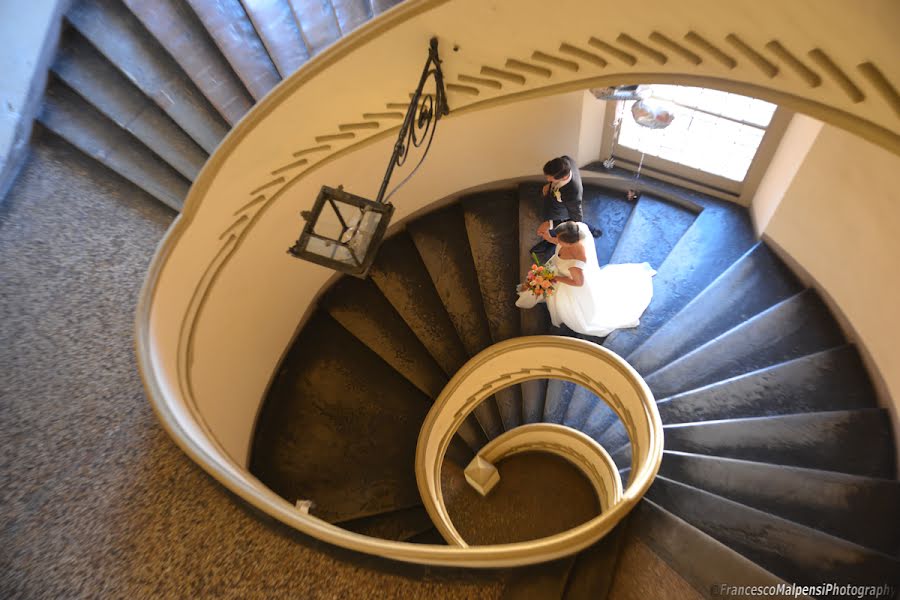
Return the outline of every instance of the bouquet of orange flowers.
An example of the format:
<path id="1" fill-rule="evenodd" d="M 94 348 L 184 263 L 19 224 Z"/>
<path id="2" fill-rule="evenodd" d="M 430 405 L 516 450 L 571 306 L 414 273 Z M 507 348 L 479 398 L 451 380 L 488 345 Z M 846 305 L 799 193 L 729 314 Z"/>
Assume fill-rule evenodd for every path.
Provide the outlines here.
<path id="1" fill-rule="evenodd" d="M 555 271 L 550 265 L 542 264 L 535 254 L 532 252 L 533 263 L 526 277 L 525 282 L 518 288 L 519 298 L 516 305 L 523 308 L 530 308 L 554 294 L 556 290 L 554 279 L 556 275 Z"/>

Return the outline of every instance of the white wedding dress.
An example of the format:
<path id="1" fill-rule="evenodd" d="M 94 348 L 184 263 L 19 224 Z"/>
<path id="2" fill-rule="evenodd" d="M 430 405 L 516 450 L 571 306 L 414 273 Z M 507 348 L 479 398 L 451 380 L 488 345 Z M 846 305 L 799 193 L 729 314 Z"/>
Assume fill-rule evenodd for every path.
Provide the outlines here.
<path id="1" fill-rule="evenodd" d="M 569 269 L 573 267 L 581 268 L 584 276 L 583 286 L 573 286 L 559 283 L 555 294 L 546 300 L 553 325 L 558 326 L 564 324 L 574 331 L 587 335 L 603 337 L 618 329 L 637 327 L 641 316 L 651 301 L 653 293 L 652 277 L 657 273 L 648 263 L 630 264 L 610 264 L 600 268 L 592 236 L 586 224 L 580 222 L 581 242 L 585 248 L 586 262 L 574 259 L 563 259 L 558 256 L 560 246 L 556 247 L 556 252 L 549 262 L 554 265 L 559 274 L 569 276 Z"/>

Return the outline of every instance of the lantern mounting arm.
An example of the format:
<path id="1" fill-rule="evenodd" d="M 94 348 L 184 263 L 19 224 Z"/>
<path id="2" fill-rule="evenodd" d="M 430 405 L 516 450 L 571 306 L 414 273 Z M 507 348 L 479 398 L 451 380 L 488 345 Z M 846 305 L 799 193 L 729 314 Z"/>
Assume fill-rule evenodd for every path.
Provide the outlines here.
<path id="1" fill-rule="evenodd" d="M 413 94 L 376 199 L 377 203 L 385 203 L 415 172 L 425 159 L 436 129 L 437 121 L 449 112 L 438 50 L 438 38 L 431 38 L 429 48 L 428 58 L 423 69 L 417 88 Z M 422 156 L 416 167 L 386 198 L 385 196 L 394 168 L 404 164 L 411 147 L 420 147 L 427 137 L 428 143 Z M 435 90 L 433 94 L 424 93 L 425 86 L 433 76 L 435 83 Z"/>

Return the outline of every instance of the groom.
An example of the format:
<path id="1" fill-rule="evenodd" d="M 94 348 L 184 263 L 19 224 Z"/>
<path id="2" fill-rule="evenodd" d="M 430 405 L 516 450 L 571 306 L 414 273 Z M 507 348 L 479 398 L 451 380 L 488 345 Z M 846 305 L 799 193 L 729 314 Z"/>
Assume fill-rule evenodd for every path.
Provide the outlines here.
<path id="1" fill-rule="evenodd" d="M 548 183 L 543 186 L 542 190 L 541 205 L 543 221 L 537 229 L 537 234 L 544 239 L 532 247 L 531 251 L 539 255 L 546 253 L 552 249 L 553 245 L 548 239 L 553 235 L 551 231 L 555 226 L 565 221 L 583 222 L 583 210 L 582 206 L 583 188 L 580 173 L 572 158 L 566 155 L 549 160 L 543 167 L 543 172 Z M 587 225 L 595 238 L 603 234 L 600 229 Z"/>

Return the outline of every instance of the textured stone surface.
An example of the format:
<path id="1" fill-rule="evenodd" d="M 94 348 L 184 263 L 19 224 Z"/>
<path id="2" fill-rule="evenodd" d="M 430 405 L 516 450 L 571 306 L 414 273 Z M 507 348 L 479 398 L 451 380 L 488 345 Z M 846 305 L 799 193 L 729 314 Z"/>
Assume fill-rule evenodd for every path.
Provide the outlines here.
<path id="1" fill-rule="evenodd" d="M 414 244 L 407 234 L 401 233 L 385 241 L 381 247 L 370 271 L 371 278 L 449 377 L 451 376 L 467 361 L 466 352 L 438 295 Z"/>
<path id="2" fill-rule="evenodd" d="M 253 439 L 250 471 L 271 489 L 292 503 L 299 499 L 309 499 L 316 503 L 310 513 L 330 521 L 341 521 L 414 506 L 420 503 L 413 466 L 417 437 L 432 401 L 323 312 L 317 312 L 300 332 L 280 366 L 260 411 Z"/>
<path id="3" fill-rule="evenodd" d="M 547 388 L 547 393 L 544 405 L 543 422 L 562 424 L 571 399 L 575 391 L 576 384 L 570 382 L 557 379 L 550 379 Z"/>
<path id="4" fill-rule="evenodd" d="M 340 523 L 342 528 L 369 536 L 383 539 L 403 541 L 430 530 L 434 527 L 430 517 L 422 505 L 400 510 Z"/>
<path id="5" fill-rule="evenodd" d="M 837 324 L 818 296 L 811 290 L 807 290 L 784 301 L 705 344 L 645 378 L 656 398 L 663 398 L 685 391 L 843 344 L 844 340 Z"/>
<path id="6" fill-rule="evenodd" d="M 576 385 L 569 403 L 567 407 L 563 421 L 564 424 L 575 429 L 581 430 L 587 421 L 590 415 L 602 401 L 596 396 L 580 385 Z"/>
<path id="7" fill-rule="evenodd" d="M 282 80 L 282 79 L 239 0 L 186 0 L 200 20 L 250 94 L 258 101 Z"/>
<path id="8" fill-rule="evenodd" d="M 587 184 L 584 186 L 583 207 L 584 217 L 587 223 L 602 230 L 602 236 L 594 239 L 598 261 L 601 267 L 609 262 L 635 206 L 634 202 L 627 201 L 622 193 Z"/>
<path id="9" fill-rule="evenodd" d="M 653 569 L 657 560 L 662 559 L 669 568 L 661 570 L 676 574 L 700 593 L 698 597 L 713 598 L 712 586 L 724 583 L 735 585 L 777 585 L 783 581 L 708 535 L 654 503 L 644 499 L 631 515 L 629 529 L 630 543 L 643 545 L 647 568 Z M 624 583 L 623 579 L 631 575 L 638 579 L 641 564 L 630 557 L 627 545 L 619 564 L 615 588 Z M 668 591 L 662 596 L 656 592 L 643 597 L 670 597 Z M 734 596 L 746 600 L 751 596 Z"/>
<path id="10" fill-rule="evenodd" d="M 122 128 L 132 134 L 157 155 L 192 182 L 207 159 L 207 154 L 154 103 L 145 96 L 119 71 L 92 47 L 80 34 L 70 28 L 65 33 L 52 69 L 55 74 L 87 101 Z"/>
<path id="11" fill-rule="evenodd" d="M 667 600 L 701 600 L 704 596 L 691 587 L 684 579 L 641 541 L 633 538 L 624 545 L 618 562 L 617 569 L 608 598 L 612 600 L 644 600 L 663 597 Z"/>
<path id="12" fill-rule="evenodd" d="M 171 208 L 179 210 L 189 188 L 190 183 L 177 172 L 162 161 L 135 138 L 104 116 L 64 84 L 53 79 L 47 89 L 44 105 L 38 118 L 41 123 L 93 158 L 112 169 Z"/>
<path id="13" fill-rule="evenodd" d="M 339 39 L 342 35 L 333 6 L 330 2 L 323 2 L 319 0 L 289 0 L 296 20 L 300 26 L 304 42 L 312 55 L 317 54 Z"/>
<path id="14" fill-rule="evenodd" d="M 176 214 L 53 136 L 38 132 L 29 160 L 0 210 L 0 390 L 0 596 L 5 598 L 122 597 L 147 598 L 297 598 L 386 597 L 497 598 L 502 584 L 483 573 L 465 574 L 386 563 L 325 548 L 318 542 L 258 519 L 183 454 L 161 428 L 145 398 L 133 355 L 132 335 L 136 299 L 153 251 Z"/>
<path id="15" fill-rule="evenodd" d="M 369 0 L 330 0 L 334 8 L 335 15 L 341 31 L 344 36 L 366 21 L 372 18 L 372 9 Z"/>
<path id="16" fill-rule="evenodd" d="M 78 0 L 66 15 L 68 20 L 111 62 L 124 73 L 208 153 L 213 151 L 230 128 L 173 59 L 164 51 L 129 10 L 117 0 Z"/>
<path id="17" fill-rule="evenodd" d="M 666 449 L 808 468 L 827 470 L 867 476 L 889 478 L 894 476 L 894 454 L 890 420 L 884 409 L 863 409 L 850 411 L 840 411 L 707 422 L 694 424 L 664 425 L 665 445 Z"/>
<path id="18" fill-rule="evenodd" d="M 798 292 L 803 289 L 796 278 L 778 258 L 762 243 L 758 243 L 699 294 L 696 288 L 679 289 L 676 297 L 668 291 L 672 284 L 668 269 L 663 269 L 654 279 L 654 299 L 651 305 L 651 312 L 671 317 L 628 356 L 629 363 L 640 373 L 647 375 L 746 320 Z M 657 291 L 663 291 L 671 297 L 662 313 L 657 313 Z M 674 310 L 690 297 L 694 298 L 675 315 Z M 643 316 L 641 325 L 652 325 Z M 707 249 L 716 253 L 716 247 Z M 654 315 L 652 323 L 659 322 Z M 630 342 L 627 347 L 635 347 Z"/>
<path id="19" fill-rule="evenodd" d="M 285 0 L 246 0 L 243 4 L 254 26 L 282 77 L 288 77 L 309 59 L 310 55 L 303 39 L 289 3 Z"/>
<path id="20" fill-rule="evenodd" d="M 628 521 L 627 518 L 597 543 L 579 553 L 569 574 L 564 599 L 569 600 L 605 600 L 608 596 L 616 571 L 617 564 Z"/>
<path id="21" fill-rule="evenodd" d="M 510 570 L 506 578 L 507 583 L 502 596 L 502 600 L 538 600 L 563 598 L 565 592 L 569 574 L 574 563 L 574 557 L 566 557 L 551 562 Z"/>
<path id="22" fill-rule="evenodd" d="M 794 583 L 805 585 L 837 580 L 843 583 L 887 583 L 894 579 L 900 565 L 897 560 L 841 539 L 751 508 L 715 495 L 658 476 L 647 494 L 647 498 L 740 553 L 777 576 Z"/>
<path id="23" fill-rule="evenodd" d="M 482 496 L 465 481 L 461 469 L 447 461 L 442 470 L 442 487 L 450 517 L 465 541 L 471 545 L 502 544 L 536 539 L 565 531 L 597 516 L 600 510 L 600 505 L 592 485 L 579 469 L 564 459 L 549 454 L 527 452 L 504 458 L 495 465 L 499 472 L 500 480 L 487 496 Z"/>
<path id="24" fill-rule="evenodd" d="M 660 474 L 668 478 L 730 499 L 755 508 L 895 556 L 900 546 L 900 516 L 895 509 L 900 503 L 900 482 L 838 473 L 678 452 L 666 451 L 663 458 Z"/>
<path id="25" fill-rule="evenodd" d="M 660 400 L 657 406 L 664 424 L 686 423 L 731 418 L 754 417 L 876 407 L 875 393 L 856 349 L 852 346 L 841 346 L 742 375 Z"/>
<path id="26" fill-rule="evenodd" d="M 191 79 L 207 99 L 230 124 L 234 125 L 252 106 L 254 101 L 236 75 L 191 8 L 182 0 L 123 0 L 125 4 Z"/>
<path id="27" fill-rule="evenodd" d="M 620 237 L 609 262 L 614 263 L 634 263 L 649 262 L 653 268 L 658 269 L 677 242 L 694 221 L 695 215 L 682 207 L 644 194 L 637 202 Z"/>
<path id="28" fill-rule="evenodd" d="M 623 356 L 627 356 L 751 247 L 755 239 L 752 225 L 745 209 L 730 202 L 708 200 L 705 204 L 703 212 L 696 217 L 659 266 L 657 275 L 653 279 L 653 299 L 641 318 L 639 328 L 615 331 L 604 341 L 604 346 Z M 666 226 L 667 230 L 673 224 L 670 216 Z"/>

